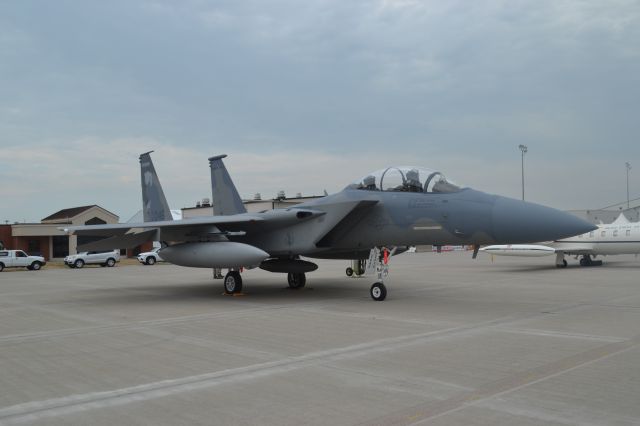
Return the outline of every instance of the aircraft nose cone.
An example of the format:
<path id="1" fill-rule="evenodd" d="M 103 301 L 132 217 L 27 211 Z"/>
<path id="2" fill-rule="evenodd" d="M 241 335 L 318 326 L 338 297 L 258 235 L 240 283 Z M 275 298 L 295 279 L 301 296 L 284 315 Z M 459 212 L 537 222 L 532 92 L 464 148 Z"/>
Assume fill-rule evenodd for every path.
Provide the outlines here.
<path id="1" fill-rule="evenodd" d="M 493 226 L 496 242 L 510 244 L 548 241 L 560 239 L 588 232 L 597 227 L 571 214 L 533 203 L 498 196 L 493 208 Z"/>

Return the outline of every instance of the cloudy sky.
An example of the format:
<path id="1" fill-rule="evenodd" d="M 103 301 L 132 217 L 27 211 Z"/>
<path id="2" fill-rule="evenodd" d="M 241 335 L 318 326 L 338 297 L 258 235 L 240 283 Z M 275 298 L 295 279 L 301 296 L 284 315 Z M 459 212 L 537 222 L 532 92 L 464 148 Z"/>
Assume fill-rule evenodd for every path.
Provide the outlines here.
<path id="1" fill-rule="evenodd" d="M 227 165 L 242 196 L 272 197 L 280 188 L 289 194 L 333 192 L 370 171 L 392 164 L 416 164 L 440 170 L 460 183 L 500 195 L 520 197 L 520 144 L 526 144 L 527 199 L 563 209 L 602 207 L 626 199 L 625 161 L 631 162 L 631 197 L 640 197 L 640 2 L 631 0 L 584 1 L 504 0 L 471 1 L 409 0 L 311 0 L 55 1 L 7 0 L 0 2 L 0 221 L 36 221 L 61 208 L 97 203 L 127 219 L 141 207 L 137 154 L 153 149 L 155 163 L 172 209 L 189 206 L 210 194 L 207 156 L 228 153 Z"/>

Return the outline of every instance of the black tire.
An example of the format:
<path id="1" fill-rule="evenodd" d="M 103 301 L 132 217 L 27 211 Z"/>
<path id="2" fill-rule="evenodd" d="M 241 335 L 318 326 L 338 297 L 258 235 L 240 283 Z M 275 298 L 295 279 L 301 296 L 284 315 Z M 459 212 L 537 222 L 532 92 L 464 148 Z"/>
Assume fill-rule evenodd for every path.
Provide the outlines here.
<path id="1" fill-rule="evenodd" d="M 5 266 L 4 265 L 3 263 L 0 263 L 0 272 L 1 272 L 3 271 Z"/>
<path id="2" fill-rule="evenodd" d="M 583 266 L 591 266 L 593 265 L 593 261 L 590 255 L 586 255 L 581 258 L 580 263 Z"/>
<path id="3" fill-rule="evenodd" d="M 156 258 L 153 256 L 149 256 L 145 261 L 146 265 L 150 265 L 150 266 L 155 264 L 156 262 Z"/>
<path id="4" fill-rule="evenodd" d="M 374 301 L 381 301 L 385 300 L 387 293 L 387 291 L 385 285 L 381 282 L 376 282 L 371 286 L 370 291 L 370 295 Z"/>
<path id="5" fill-rule="evenodd" d="M 73 263 L 74 267 L 80 269 L 84 267 L 85 263 L 82 259 L 78 259 Z"/>
<path id="6" fill-rule="evenodd" d="M 294 289 L 303 288 L 306 284 L 306 275 L 303 273 L 289 273 L 288 276 L 288 283 L 290 288 Z"/>
<path id="7" fill-rule="evenodd" d="M 116 262 L 115 259 L 111 258 L 108 258 L 105 264 L 107 267 L 111 267 L 115 266 Z"/>
<path id="8" fill-rule="evenodd" d="M 242 279 L 240 273 L 237 271 L 229 271 L 226 275 L 224 279 L 223 286 L 225 294 L 229 294 L 240 293 L 242 290 Z"/>
<path id="9" fill-rule="evenodd" d="M 354 272 L 352 268 L 351 267 L 347 267 L 346 270 L 346 274 L 349 278 L 350 277 L 352 276 Z"/>
<path id="10" fill-rule="evenodd" d="M 40 262 L 36 261 L 37 262 L 33 262 L 31 266 L 31 270 L 33 270 L 37 271 L 41 269 L 42 268 L 42 264 Z"/>

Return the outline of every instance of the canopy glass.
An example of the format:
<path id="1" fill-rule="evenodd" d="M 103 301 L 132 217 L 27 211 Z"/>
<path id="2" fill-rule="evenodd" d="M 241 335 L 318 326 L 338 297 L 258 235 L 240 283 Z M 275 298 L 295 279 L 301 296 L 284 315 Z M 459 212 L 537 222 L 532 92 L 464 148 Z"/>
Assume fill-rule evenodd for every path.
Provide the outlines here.
<path id="1" fill-rule="evenodd" d="M 348 186 L 347 188 L 352 189 L 375 191 L 410 192 L 435 193 L 447 193 L 460 191 L 461 187 L 449 180 L 440 172 L 425 168 L 410 166 L 395 166 L 379 170 L 369 174 Z"/>

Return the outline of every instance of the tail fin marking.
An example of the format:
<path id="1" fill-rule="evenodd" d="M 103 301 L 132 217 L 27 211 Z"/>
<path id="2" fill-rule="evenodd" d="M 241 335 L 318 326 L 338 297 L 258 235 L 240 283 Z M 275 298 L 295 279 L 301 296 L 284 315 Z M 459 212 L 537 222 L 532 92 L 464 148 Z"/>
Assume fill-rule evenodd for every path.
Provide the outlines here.
<path id="1" fill-rule="evenodd" d="M 153 151 L 141 154 L 139 158 L 141 167 L 141 180 L 143 207 L 143 222 L 172 220 L 172 215 L 159 180 L 152 161 L 150 155 Z"/>
<path id="2" fill-rule="evenodd" d="M 246 213 L 246 209 L 230 176 L 222 160 L 227 155 L 221 155 L 209 158 L 211 171 L 212 201 L 214 215 L 230 215 L 242 213 Z"/>

